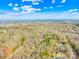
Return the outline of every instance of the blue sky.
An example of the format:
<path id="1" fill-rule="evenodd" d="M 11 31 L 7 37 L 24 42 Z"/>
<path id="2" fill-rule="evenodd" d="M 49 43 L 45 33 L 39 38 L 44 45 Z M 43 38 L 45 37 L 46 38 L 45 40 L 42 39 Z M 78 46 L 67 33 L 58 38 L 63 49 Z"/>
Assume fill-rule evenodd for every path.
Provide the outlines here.
<path id="1" fill-rule="evenodd" d="M 13 20 L 18 19 L 79 19 L 79 0 L 0 0 L 0 20 L 4 19 L 2 20 L 9 19 L 15 19 Z"/>

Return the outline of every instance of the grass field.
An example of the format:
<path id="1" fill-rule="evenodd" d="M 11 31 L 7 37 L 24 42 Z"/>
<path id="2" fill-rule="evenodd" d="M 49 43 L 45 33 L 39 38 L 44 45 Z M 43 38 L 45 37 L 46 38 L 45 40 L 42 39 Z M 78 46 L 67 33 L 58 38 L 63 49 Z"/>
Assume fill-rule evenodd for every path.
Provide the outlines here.
<path id="1" fill-rule="evenodd" d="M 79 28 L 78 24 L 76 25 L 77 24 L 72 24 L 56 23 L 35 23 L 31 24 L 31 23 L 29 24 L 14 24 L 0 25 L 0 59 L 79 59 Z"/>

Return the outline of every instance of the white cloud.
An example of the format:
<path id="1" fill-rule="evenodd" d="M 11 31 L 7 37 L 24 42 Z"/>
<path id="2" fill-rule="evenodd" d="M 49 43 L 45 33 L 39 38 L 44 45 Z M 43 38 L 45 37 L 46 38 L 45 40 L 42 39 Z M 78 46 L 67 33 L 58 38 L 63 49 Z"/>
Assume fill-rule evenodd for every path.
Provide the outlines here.
<path id="1" fill-rule="evenodd" d="M 31 7 L 33 6 L 29 6 L 23 5 L 25 6 L 21 6 L 21 10 L 22 8 L 23 12 L 26 11 L 30 13 L 32 12 L 41 11 L 41 9 L 35 8 Z"/>
<path id="2" fill-rule="evenodd" d="M 32 7 L 31 5 L 29 6 L 24 5 L 24 6 L 19 7 L 23 10 L 26 10 Z"/>
<path id="3" fill-rule="evenodd" d="M 31 4 L 35 5 L 39 5 L 39 2 L 34 2 Z"/>
<path id="4" fill-rule="evenodd" d="M 30 0 L 33 2 L 41 2 L 41 0 Z"/>
<path id="5" fill-rule="evenodd" d="M 47 7 L 44 7 L 44 9 L 47 9 Z"/>
<path id="6" fill-rule="evenodd" d="M 78 13 L 76 12 L 74 12 L 70 14 L 74 15 L 78 15 Z"/>
<path id="7" fill-rule="evenodd" d="M 22 2 L 30 1 L 33 2 L 41 2 L 41 0 L 22 0 Z"/>
<path id="8" fill-rule="evenodd" d="M 61 3 L 65 3 L 66 1 L 67 0 L 62 0 Z"/>
<path id="9" fill-rule="evenodd" d="M 9 2 L 8 6 L 12 6 L 14 4 L 10 3 Z"/>
<path id="10" fill-rule="evenodd" d="M 20 15 L 19 14 L 19 13 L 8 12 L 7 15 L 16 16 Z"/>
<path id="11" fill-rule="evenodd" d="M 19 7 L 14 7 L 13 10 L 18 11 L 19 9 Z"/>
<path id="12" fill-rule="evenodd" d="M 21 11 L 21 14 L 26 14 L 33 13 L 33 11 Z"/>
<path id="13" fill-rule="evenodd" d="M 59 19 L 63 19 L 64 20 L 64 19 L 79 19 L 79 12 L 72 12 L 72 10 L 74 11 L 78 11 L 79 9 L 72 9 L 69 13 L 68 11 L 64 11 L 64 12 L 54 12 L 54 13 L 53 12 L 47 12 L 47 13 L 32 13 L 38 10 L 40 10 L 40 9 L 35 9 L 35 8 L 32 8 L 32 6 L 25 6 L 26 9 L 28 9 L 28 10 L 24 10 L 20 12 L 11 12 L 9 11 L 9 12 L 0 11 L 0 20 L 4 19 L 3 20 L 19 20 L 19 19 L 26 19 L 27 21 L 28 19 L 44 19 L 45 21 L 46 19 L 58 19 L 59 20 Z M 5 14 L 1 14 L 1 13 L 5 13 Z M 15 8 L 15 10 L 18 10 Z M 30 9 L 30 10 L 29 9 Z M 72 12 L 72 13 L 71 12 Z"/>
<path id="14" fill-rule="evenodd" d="M 30 8 L 26 10 L 30 11 L 41 11 L 41 9 L 33 8 Z"/>
<path id="15" fill-rule="evenodd" d="M 45 21 L 46 19 L 58 19 L 59 20 L 59 19 L 62 19 L 65 20 L 65 19 L 71 19 L 72 20 L 72 19 L 79 19 L 79 13 L 72 14 L 72 13 L 68 13 L 68 12 L 59 12 L 59 13 L 32 13 L 32 14 L 24 14 L 22 15 L 22 13 L 9 13 L 9 14 L 8 13 L 4 15 L 0 15 L 0 20 L 4 19 L 3 20 L 19 20 L 19 19 L 26 19 L 26 20 L 33 19 L 35 20 L 35 19 L 44 19 Z M 23 12 L 25 13 L 26 11 Z M 18 15 L 16 16 L 16 15 Z M 75 14 L 76 14 L 76 15 Z M 75 16 L 74 16 L 75 15 Z"/>
<path id="16" fill-rule="evenodd" d="M 55 3 L 55 0 L 52 0 L 52 3 Z"/>
<path id="17" fill-rule="evenodd" d="M 15 4 L 15 6 L 18 6 L 18 4 Z"/>
<path id="18" fill-rule="evenodd" d="M 21 11 L 22 14 L 26 14 L 28 12 L 26 11 Z"/>
<path id="19" fill-rule="evenodd" d="M 51 10 L 53 7 L 50 7 Z"/>
<path id="20" fill-rule="evenodd" d="M 72 9 L 67 11 L 69 12 L 72 13 L 70 12 L 75 12 L 79 11 L 79 9 Z"/>
<path id="21" fill-rule="evenodd" d="M 28 0 L 22 0 L 22 2 L 26 2 Z"/>

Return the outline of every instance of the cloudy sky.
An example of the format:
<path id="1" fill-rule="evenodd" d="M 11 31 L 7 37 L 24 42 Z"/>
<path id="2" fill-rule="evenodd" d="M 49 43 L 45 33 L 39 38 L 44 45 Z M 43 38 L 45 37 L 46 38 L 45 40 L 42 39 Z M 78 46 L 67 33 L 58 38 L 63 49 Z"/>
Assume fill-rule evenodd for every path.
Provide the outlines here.
<path id="1" fill-rule="evenodd" d="M 6 20 L 6 19 L 8 20 L 11 19 L 9 20 L 14 19 L 12 20 L 19 19 L 79 19 L 79 0 L 0 0 L 0 20 Z"/>

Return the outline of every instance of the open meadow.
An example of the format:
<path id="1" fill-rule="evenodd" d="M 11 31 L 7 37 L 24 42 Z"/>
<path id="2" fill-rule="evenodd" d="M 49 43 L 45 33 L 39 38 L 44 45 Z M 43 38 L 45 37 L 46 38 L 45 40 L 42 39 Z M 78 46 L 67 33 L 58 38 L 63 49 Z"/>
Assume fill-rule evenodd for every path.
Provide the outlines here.
<path id="1" fill-rule="evenodd" d="M 58 23 L 31 23 L 29 24 L 12 24 L 0 25 L 0 59 L 79 59 L 79 26 L 78 24 L 74 24 Z"/>

